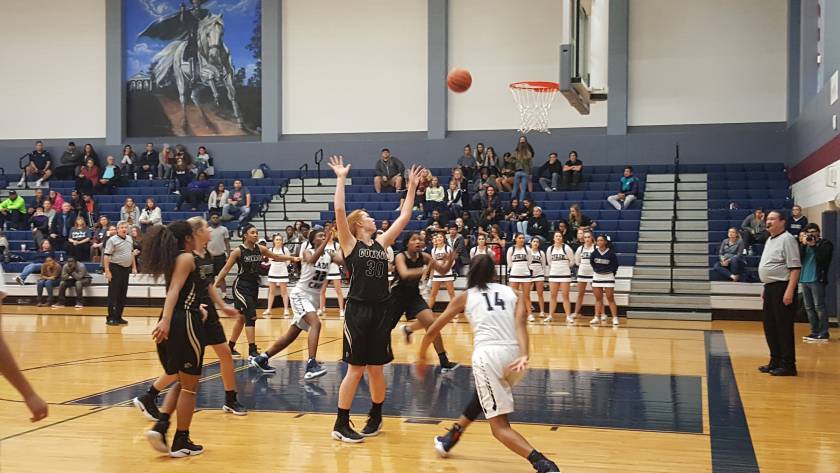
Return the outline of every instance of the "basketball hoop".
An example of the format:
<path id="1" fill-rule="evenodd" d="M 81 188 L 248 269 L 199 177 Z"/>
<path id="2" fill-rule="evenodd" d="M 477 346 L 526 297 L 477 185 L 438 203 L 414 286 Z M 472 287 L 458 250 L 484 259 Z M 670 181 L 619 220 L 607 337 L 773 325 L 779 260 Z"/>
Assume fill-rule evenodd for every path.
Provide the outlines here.
<path id="1" fill-rule="evenodd" d="M 548 123 L 548 115 L 553 101 L 559 89 L 559 84 L 554 82 L 532 81 L 510 83 L 510 90 L 519 109 L 521 121 L 519 132 L 525 134 L 531 131 L 536 131 L 550 134 Z"/>

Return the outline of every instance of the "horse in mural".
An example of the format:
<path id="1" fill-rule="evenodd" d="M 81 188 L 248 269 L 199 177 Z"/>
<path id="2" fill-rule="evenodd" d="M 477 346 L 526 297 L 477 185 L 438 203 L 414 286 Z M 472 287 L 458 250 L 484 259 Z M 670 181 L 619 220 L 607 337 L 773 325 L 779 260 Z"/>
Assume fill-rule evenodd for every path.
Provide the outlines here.
<path id="1" fill-rule="evenodd" d="M 185 40 L 173 40 L 153 57 L 154 80 L 158 85 L 162 85 L 171 78 L 176 85 L 183 114 L 183 127 L 187 130 L 188 124 L 186 105 L 186 95 L 188 91 L 194 105 L 206 116 L 198 99 L 198 93 L 201 87 L 210 88 L 217 110 L 219 106 L 219 84 L 224 87 L 239 129 L 244 128 L 240 109 L 236 97 L 236 93 L 233 83 L 234 69 L 230 52 L 224 41 L 224 22 L 222 14 L 210 14 L 199 21 L 196 43 L 197 49 L 195 59 L 184 56 L 189 42 Z"/>

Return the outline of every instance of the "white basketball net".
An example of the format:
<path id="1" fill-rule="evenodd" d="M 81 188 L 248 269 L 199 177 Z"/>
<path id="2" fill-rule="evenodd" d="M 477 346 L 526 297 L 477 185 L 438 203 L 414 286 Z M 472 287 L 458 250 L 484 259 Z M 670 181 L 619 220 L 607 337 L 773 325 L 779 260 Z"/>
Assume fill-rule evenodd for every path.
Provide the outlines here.
<path id="1" fill-rule="evenodd" d="M 550 134 L 548 117 L 551 105 L 559 89 L 558 84 L 550 82 L 517 82 L 510 85 L 510 90 L 519 110 L 521 121 L 519 132 L 523 134 L 534 131 Z"/>

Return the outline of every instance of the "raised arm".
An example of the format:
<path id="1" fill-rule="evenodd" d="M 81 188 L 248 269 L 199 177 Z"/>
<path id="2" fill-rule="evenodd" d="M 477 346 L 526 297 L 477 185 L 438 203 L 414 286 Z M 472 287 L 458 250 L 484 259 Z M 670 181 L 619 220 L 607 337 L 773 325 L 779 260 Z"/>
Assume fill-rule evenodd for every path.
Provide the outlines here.
<path id="1" fill-rule="evenodd" d="M 422 170 L 420 166 L 412 166 L 408 174 L 408 186 L 404 203 L 403 203 L 399 217 L 393 222 L 387 231 L 375 239 L 384 247 L 391 247 L 411 219 L 414 204 L 415 194 Z"/>
<path id="2" fill-rule="evenodd" d="M 340 243 L 343 254 L 350 254 L 356 244 L 356 240 L 349 228 L 345 205 L 345 189 L 344 189 L 351 165 L 349 163 L 345 165 L 342 156 L 332 155 L 329 160 L 329 165 L 336 175 L 337 179 L 336 188 L 334 198 L 334 208 L 336 219 L 336 225 Z"/>
<path id="3" fill-rule="evenodd" d="M 324 251 L 328 243 L 331 243 L 332 239 L 331 235 L 326 239 L 324 239 L 318 247 L 314 249 L 314 251 L 310 248 L 305 249 L 302 254 L 302 260 L 310 264 L 314 264 L 324 253 Z"/>
<path id="4" fill-rule="evenodd" d="M 301 259 L 297 258 L 299 257 L 282 254 L 276 254 L 271 251 L 266 247 L 262 245 L 256 245 L 260 250 L 261 256 L 269 258 L 275 261 L 284 262 L 297 262 Z"/>

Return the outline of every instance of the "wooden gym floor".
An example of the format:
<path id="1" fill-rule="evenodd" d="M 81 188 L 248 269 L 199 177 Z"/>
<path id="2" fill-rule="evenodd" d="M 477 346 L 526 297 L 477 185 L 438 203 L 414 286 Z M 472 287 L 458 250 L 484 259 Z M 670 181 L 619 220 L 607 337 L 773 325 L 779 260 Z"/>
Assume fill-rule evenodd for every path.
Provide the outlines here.
<path id="1" fill-rule="evenodd" d="M 150 424 L 127 401 L 144 390 L 161 371 L 150 336 L 157 314 L 149 309 L 127 309 L 128 327 L 105 327 L 102 308 L 54 311 L 22 306 L 4 306 L 1 331 L 26 374 L 50 407 L 50 417 L 36 424 L 29 423 L 26 408 L 5 380 L 0 380 L 0 470 L 4 472 L 159 472 L 177 468 L 192 472 L 273 471 L 399 472 L 409 470 L 433 472 L 532 472 L 527 462 L 511 453 L 493 439 L 485 421 L 470 427 L 449 459 L 438 458 L 431 441 L 456 419 L 471 394 L 471 375 L 467 366 L 448 374 L 433 373 L 420 383 L 411 373 L 416 345 L 408 345 L 394 333 L 395 363 L 387 367 L 388 392 L 384 433 L 359 445 L 342 444 L 329 438 L 340 379 L 341 321 L 334 316 L 326 317 L 318 357 L 331 371 L 315 382 L 302 382 L 306 344 L 304 336 L 271 361 L 279 370 L 276 375 L 260 375 L 238 360 L 237 378 L 241 401 L 252 411 L 244 418 L 221 412 L 223 393 L 214 352 L 209 349 L 191 434 L 205 449 L 203 456 L 174 460 L 152 451 L 143 435 Z M 530 374 L 516 388 L 515 427 L 566 472 L 609 471 L 668 472 L 834 472 L 840 470 L 840 416 L 837 412 L 840 389 L 840 344 L 797 344 L 799 378 L 773 378 L 755 370 L 768 359 L 760 322 L 688 323 L 622 320 L 621 328 L 535 324 L 531 328 L 532 358 Z M 445 341 L 451 359 L 468 364 L 471 349 L 469 325 L 464 322 L 446 328 Z M 263 348 L 287 329 L 289 321 L 276 316 L 257 322 L 258 344 Z M 361 429 L 368 406 L 363 385 L 353 411 L 354 424 Z M 807 334 L 807 326 L 798 325 L 797 337 Z M 223 320 L 229 332 L 232 320 Z"/>

